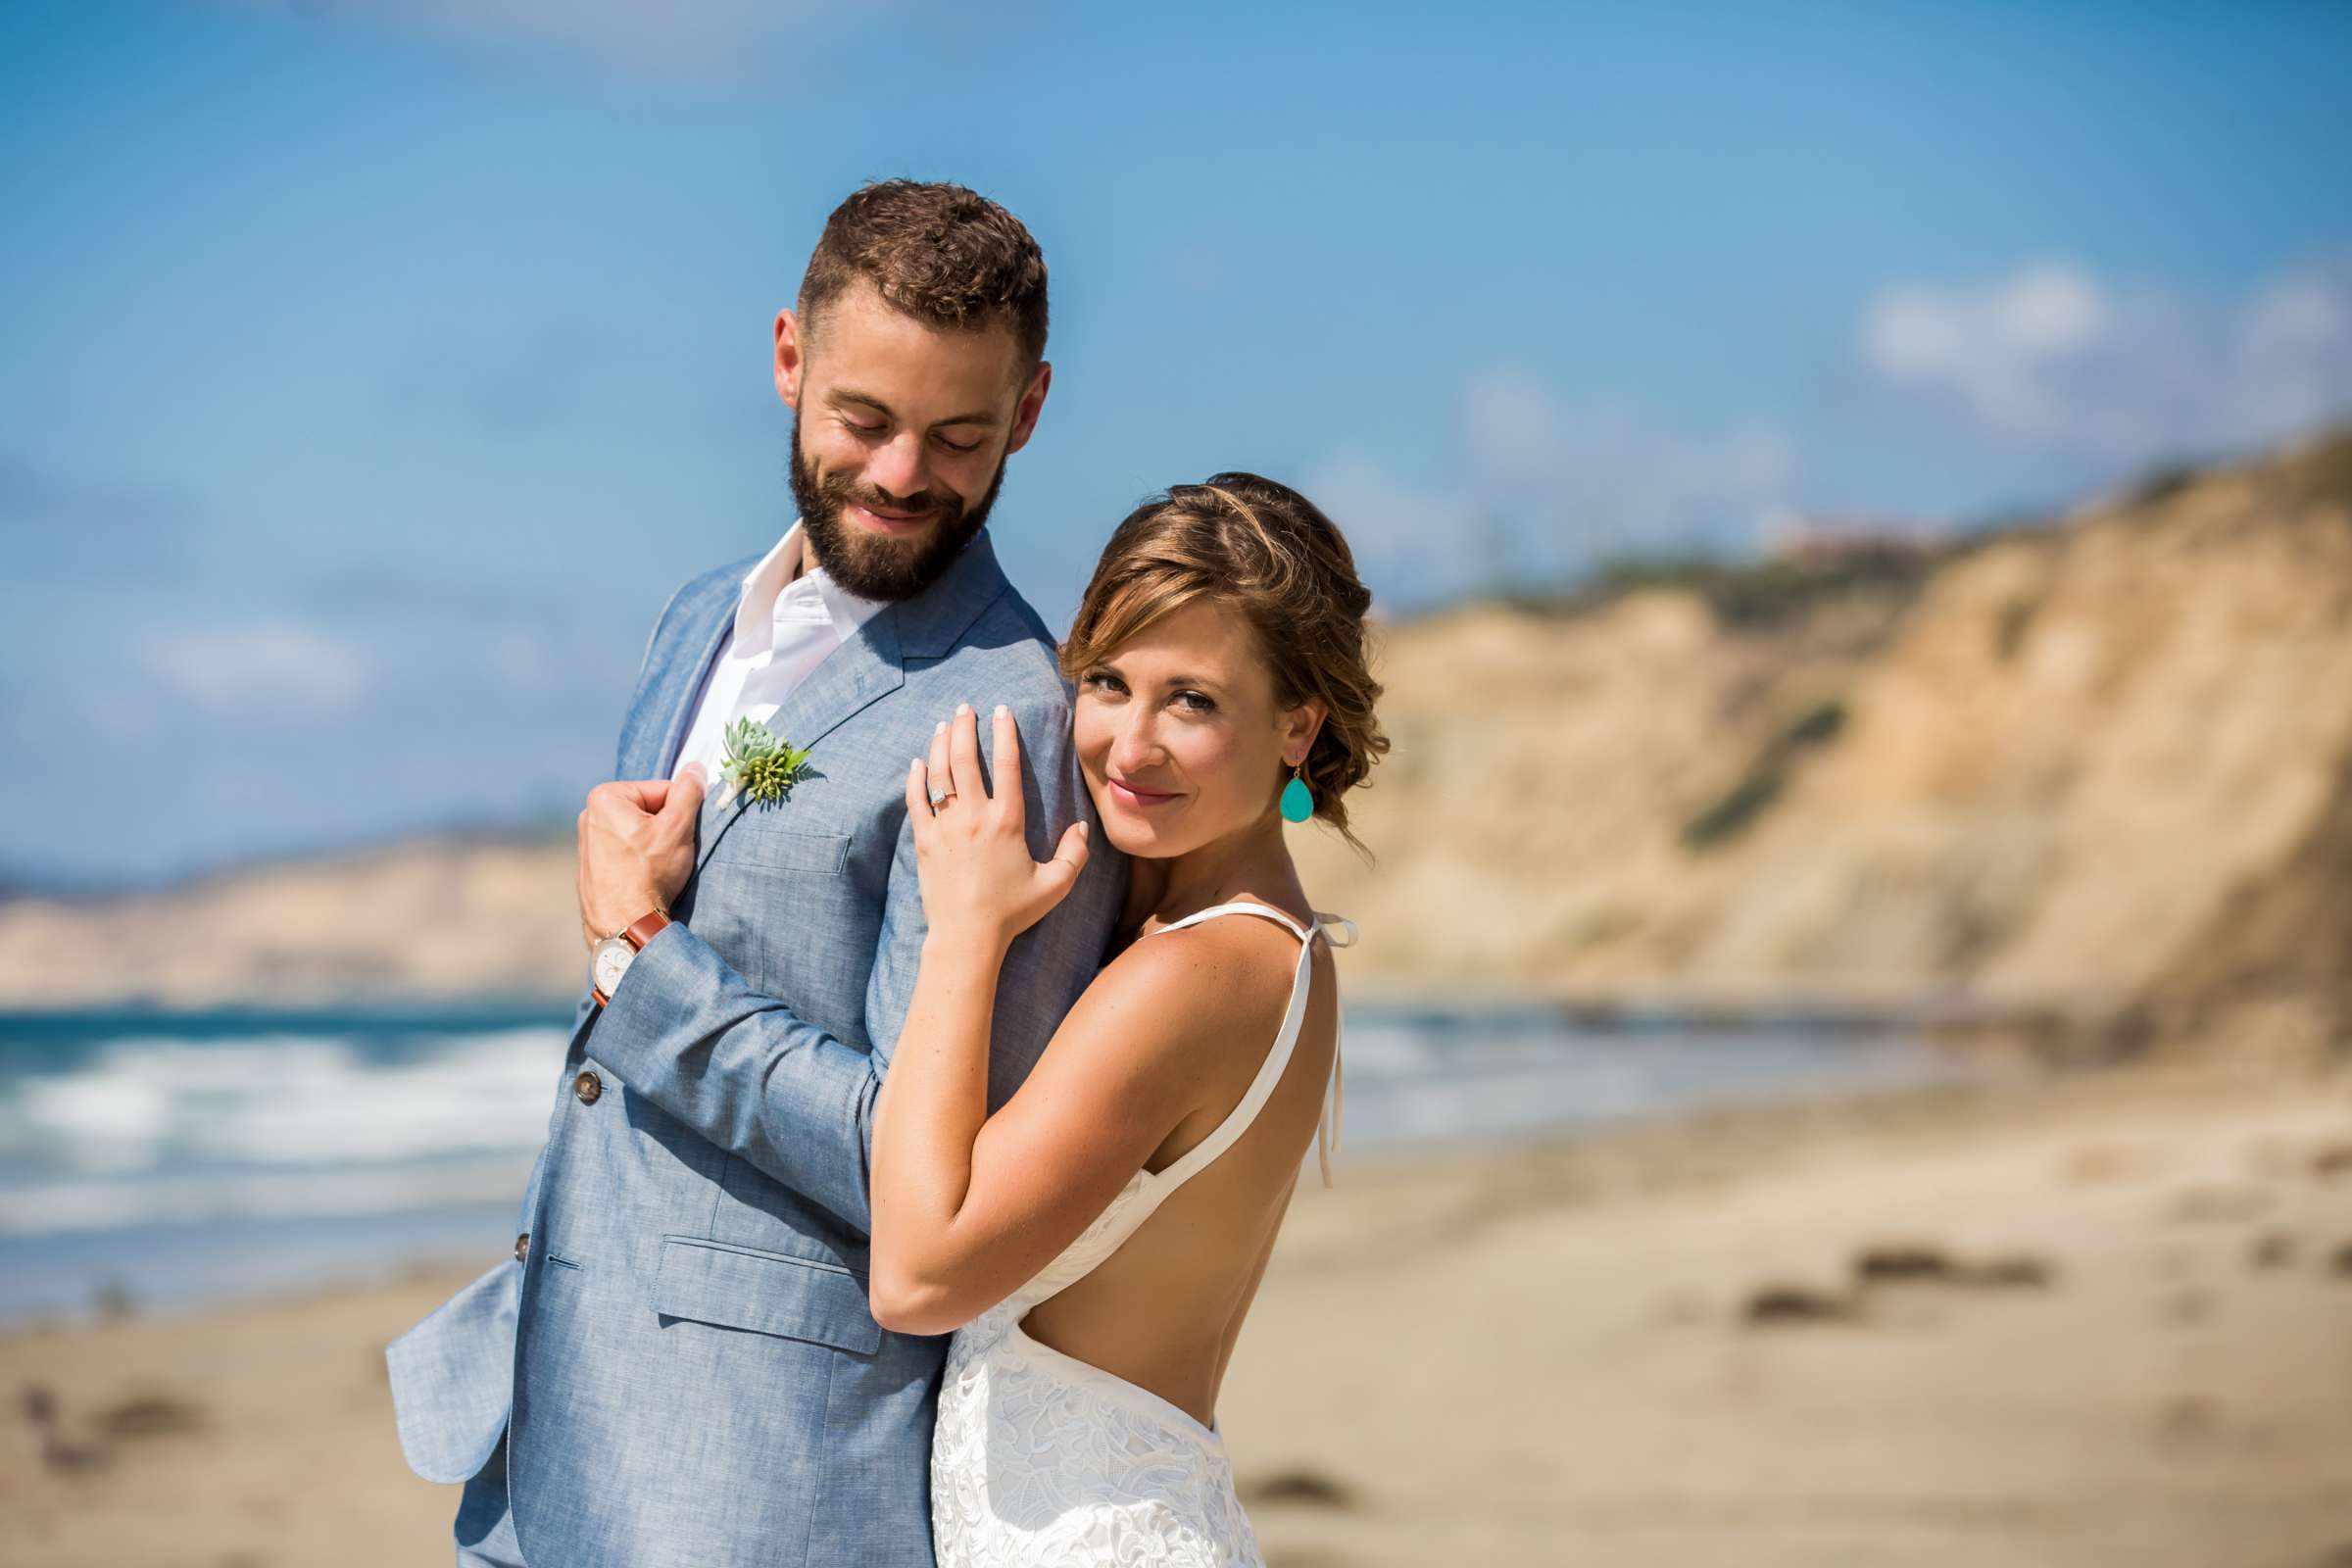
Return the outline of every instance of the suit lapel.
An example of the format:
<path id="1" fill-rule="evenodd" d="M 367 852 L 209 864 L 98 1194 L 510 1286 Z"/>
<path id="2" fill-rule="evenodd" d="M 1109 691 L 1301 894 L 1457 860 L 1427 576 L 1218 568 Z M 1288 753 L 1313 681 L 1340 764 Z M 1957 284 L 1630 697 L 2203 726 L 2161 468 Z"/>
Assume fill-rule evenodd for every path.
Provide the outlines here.
<path id="1" fill-rule="evenodd" d="M 906 659 L 944 659 L 980 614 L 1008 589 L 985 526 L 967 545 L 938 581 L 914 598 L 888 607 L 867 619 L 853 638 L 825 657 L 770 719 L 766 728 L 780 740 L 811 750 L 810 768 L 822 773 L 827 762 L 823 739 L 853 715 L 904 683 Z M 738 595 L 707 610 L 710 622 L 688 641 L 701 652 L 699 661 L 675 682 L 679 695 L 661 752 L 641 777 L 666 765 L 684 740 L 707 670 L 731 623 Z M 748 804 L 741 797 L 718 807 L 724 780 L 712 777 L 700 822 L 698 872 Z"/>
<path id="2" fill-rule="evenodd" d="M 673 627 L 649 651 L 650 665 L 644 676 L 617 762 L 620 779 L 667 778 L 689 727 L 706 676 L 732 628 L 740 596 L 741 570 L 729 566 L 672 609 Z"/>
<path id="3" fill-rule="evenodd" d="M 781 741 L 812 751 L 809 767 L 818 772 L 825 771 L 826 753 L 821 741 L 851 716 L 904 683 L 898 620 L 902 607 L 890 606 L 869 617 L 853 638 L 825 656 L 770 718 L 766 728 Z M 723 807 L 717 804 L 724 780 L 711 778 L 702 816 L 698 870 L 748 804 L 740 795 Z"/>
<path id="4" fill-rule="evenodd" d="M 734 621 L 733 605 L 717 606 L 704 626 L 689 628 L 681 647 L 692 660 L 681 669 L 681 677 L 671 683 L 674 696 L 659 748 L 636 777 L 667 777 L 683 744 L 710 667 L 725 645 Z"/>

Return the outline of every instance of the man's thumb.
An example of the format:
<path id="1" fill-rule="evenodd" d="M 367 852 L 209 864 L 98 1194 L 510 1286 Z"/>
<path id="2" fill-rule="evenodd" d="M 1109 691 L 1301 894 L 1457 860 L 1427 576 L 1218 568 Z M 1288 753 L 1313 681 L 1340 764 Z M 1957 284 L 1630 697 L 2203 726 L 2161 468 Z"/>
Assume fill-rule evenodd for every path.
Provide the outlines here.
<path id="1" fill-rule="evenodd" d="M 666 817 L 689 816 L 699 811 L 706 790 L 703 766 L 699 761 L 687 765 L 672 781 L 661 814 Z"/>

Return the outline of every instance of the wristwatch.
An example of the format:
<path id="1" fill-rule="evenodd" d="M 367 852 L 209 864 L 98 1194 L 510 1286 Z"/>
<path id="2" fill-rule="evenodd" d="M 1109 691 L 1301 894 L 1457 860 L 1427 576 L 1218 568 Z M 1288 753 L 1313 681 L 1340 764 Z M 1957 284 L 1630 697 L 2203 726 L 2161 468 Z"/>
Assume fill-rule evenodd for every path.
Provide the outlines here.
<path id="1" fill-rule="evenodd" d="M 658 909 L 642 916 L 622 930 L 605 937 L 591 951 L 591 993 L 597 1006 L 607 1005 L 634 957 L 669 921 L 665 913 Z"/>

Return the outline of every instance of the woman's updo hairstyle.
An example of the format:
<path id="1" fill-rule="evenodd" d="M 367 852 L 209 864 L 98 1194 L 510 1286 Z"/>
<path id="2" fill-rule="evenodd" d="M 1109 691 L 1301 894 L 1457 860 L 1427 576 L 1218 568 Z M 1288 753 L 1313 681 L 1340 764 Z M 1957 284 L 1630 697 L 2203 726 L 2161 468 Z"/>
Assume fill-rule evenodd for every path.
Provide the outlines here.
<path id="1" fill-rule="evenodd" d="M 1345 794 L 1362 782 L 1390 743 L 1378 727 L 1374 707 L 1382 689 L 1369 673 L 1365 615 L 1372 597 L 1357 576 L 1349 548 L 1331 520 L 1306 498 L 1284 484 L 1246 472 L 1224 472 L 1202 484 L 1179 485 L 1146 501 L 1120 523 L 1103 550 L 1059 655 L 1061 671 L 1074 682 L 1146 626 L 1204 596 L 1239 612 L 1249 621 L 1271 671 L 1277 707 L 1288 710 L 1317 699 L 1327 710 L 1302 767 L 1315 811 L 1361 852 L 1364 847 L 1348 829 Z M 1266 781 L 1270 799 L 1290 777 L 1288 770 Z"/>

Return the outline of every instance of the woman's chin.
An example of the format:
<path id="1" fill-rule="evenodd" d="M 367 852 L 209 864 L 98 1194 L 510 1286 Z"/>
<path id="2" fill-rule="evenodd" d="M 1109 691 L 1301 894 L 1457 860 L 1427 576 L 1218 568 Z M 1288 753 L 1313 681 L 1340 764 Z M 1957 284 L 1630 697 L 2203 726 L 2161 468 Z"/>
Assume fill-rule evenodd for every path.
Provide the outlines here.
<path id="1" fill-rule="evenodd" d="M 1170 852 L 1160 847 L 1163 836 L 1150 825 L 1124 818 L 1126 813 L 1099 813 L 1102 834 L 1110 845 L 1129 858 L 1146 858 L 1163 857 Z"/>
<path id="2" fill-rule="evenodd" d="M 1151 811 L 1115 803 L 1107 804 L 1099 800 L 1096 804 L 1099 822 L 1104 838 L 1121 853 L 1133 858 L 1169 858 L 1195 846 L 1195 837 L 1178 830 L 1176 824 L 1162 822 Z"/>

